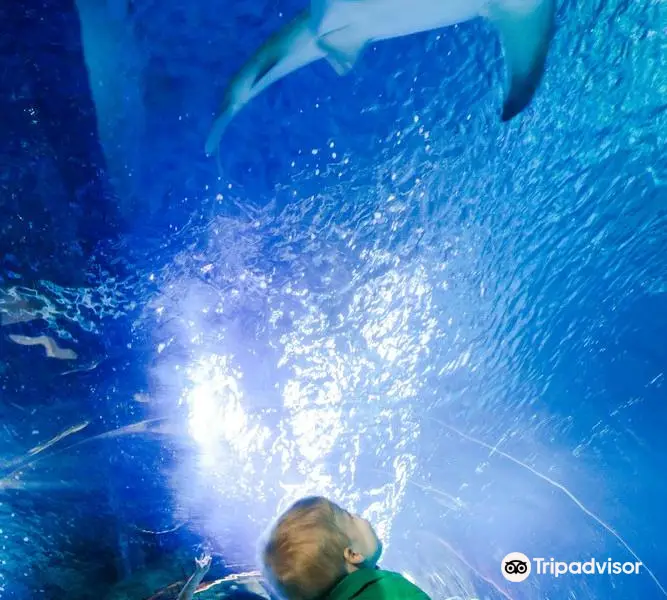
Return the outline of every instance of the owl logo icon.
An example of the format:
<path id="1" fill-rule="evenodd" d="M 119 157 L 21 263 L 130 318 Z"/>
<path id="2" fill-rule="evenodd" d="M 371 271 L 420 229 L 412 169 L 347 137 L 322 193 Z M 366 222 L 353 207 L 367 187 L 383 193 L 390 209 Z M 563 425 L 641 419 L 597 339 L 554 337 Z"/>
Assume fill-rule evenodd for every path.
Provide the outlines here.
<path id="1" fill-rule="evenodd" d="M 527 579 L 531 572 L 531 561 L 525 554 L 518 552 L 513 552 L 506 555 L 503 559 L 501 565 L 501 571 L 504 578 L 509 581 L 516 583 L 521 582 Z"/>

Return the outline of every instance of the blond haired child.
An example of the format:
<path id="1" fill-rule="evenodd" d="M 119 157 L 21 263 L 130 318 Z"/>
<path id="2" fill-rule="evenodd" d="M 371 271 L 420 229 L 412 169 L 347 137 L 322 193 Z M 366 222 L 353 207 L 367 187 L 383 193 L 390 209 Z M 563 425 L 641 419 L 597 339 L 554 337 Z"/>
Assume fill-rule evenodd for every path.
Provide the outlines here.
<path id="1" fill-rule="evenodd" d="M 426 593 L 398 573 L 382 570 L 376 566 L 382 551 L 382 546 L 371 524 L 366 520 L 350 513 L 328 499 L 321 497 L 309 497 L 298 501 L 279 517 L 269 532 L 260 550 L 260 561 L 266 580 L 278 595 L 287 600 L 352 600 L 430 600 Z"/>

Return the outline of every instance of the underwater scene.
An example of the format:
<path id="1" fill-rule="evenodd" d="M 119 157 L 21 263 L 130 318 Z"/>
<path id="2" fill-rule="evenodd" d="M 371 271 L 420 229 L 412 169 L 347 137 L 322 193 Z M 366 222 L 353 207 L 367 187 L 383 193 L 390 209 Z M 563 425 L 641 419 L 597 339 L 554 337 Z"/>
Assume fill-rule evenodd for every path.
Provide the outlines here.
<path id="1" fill-rule="evenodd" d="M 667 592 L 667 1 L 654 0 L 0 0 L 0 600 L 353 600 L 660 600 Z"/>

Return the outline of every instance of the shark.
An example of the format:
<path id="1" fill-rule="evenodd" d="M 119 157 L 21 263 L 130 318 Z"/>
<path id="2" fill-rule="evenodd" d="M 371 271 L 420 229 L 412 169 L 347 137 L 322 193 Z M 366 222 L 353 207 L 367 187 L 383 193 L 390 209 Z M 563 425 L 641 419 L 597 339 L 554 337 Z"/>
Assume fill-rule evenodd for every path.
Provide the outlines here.
<path id="1" fill-rule="evenodd" d="M 133 0 L 75 0 L 81 28 L 81 38 L 92 97 L 95 106 L 98 136 L 103 150 L 109 177 L 124 212 L 130 210 L 129 206 L 136 195 L 136 182 L 141 173 L 139 167 L 142 163 L 141 146 L 137 143 L 144 131 L 146 112 L 143 94 L 143 75 L 146 59 L 132 26 Z"/>
<path id="2" fill-rule="evenodd" d="M 443 28 L 482 17 L 492 24 L 499 35 L 505 61 L 506 81 L 500 118 L 504 122 L 510 121 L 529 105 L 542 80 L 549 50 L 555 27 L 556 0 L 311 0 L 311 5 L 266 41 L 235 75 L 229 84 L 206 141 L 205 150 L 208 155 L 215 153 L 230 122 L 247 103 L 274 83 L 295 71 L 319 60 L 326 60 L 339 76 L 347 75 L 357 62 L 365 47 L 372 43 Z"/>

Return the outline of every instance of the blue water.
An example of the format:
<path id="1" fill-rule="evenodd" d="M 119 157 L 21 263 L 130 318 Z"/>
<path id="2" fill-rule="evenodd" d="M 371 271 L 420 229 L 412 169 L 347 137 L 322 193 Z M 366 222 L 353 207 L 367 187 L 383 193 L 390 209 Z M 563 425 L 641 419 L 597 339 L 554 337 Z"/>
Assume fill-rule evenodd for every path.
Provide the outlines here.
<path id="1" fill-rule="evenodd" d="M 112 277 L 105 262 L 86 282 L 63 283 L 63 273 L 87 269 L 69 248 L 81 222 L 66 211 L 52 159 L 28 152 L 4 170 L 0 200 L 4 223 L 2 294 L 6 315 L 16 293 L 44 318 L 2 327 L 0 345 L 0 598 L 143 598 L 189 573 L 194 556 L 205 546 L 214 552 L 213 578 L 253 570 L 256 537 L 277 513 L 302 494 L 323 493 L 371 518 L 386 544 L 385 566 L 408 574 L 435 599 L 657 599 L 667 596 L 666 484 L 667 194 L 667 5 L 663 2 L 562 2 L 545 80 L 529 109 L 509 125 L 498 122 L 504 66 L 494 31 L 481 21 L 371 46 L 350 75 L 340 79 L 324 61 L 295 73 L 256 98 L 235 118 L 222 141 L 219 162 L 202 154 L 207 131 L 230 77 L 266 38 L 302 8 L 303 4 L 264 2 L 140 2 L 119 17 L 126 39 L 113 41 L 127 99 L 99 116 L 118 137 L 114 164 L 130 152 L 117 203 L 127 222 L 121 244 L 113 251 L 124 268 Z M 500 573 L 501 559 L 512 551 L 564 561 L 642 561 L 639 576 L 532 576 L 524 583 L 508 583 Z M 15 344 L 8 335 L 49 335 L 77 353 L 77 360 L 47 359 L 42 348 Z M 37 182 L 18 199 L 7 190 L 22 189 L 29 174 Z M 50 228 L 41 228 L 44 207 L 52 214 Z"/>

